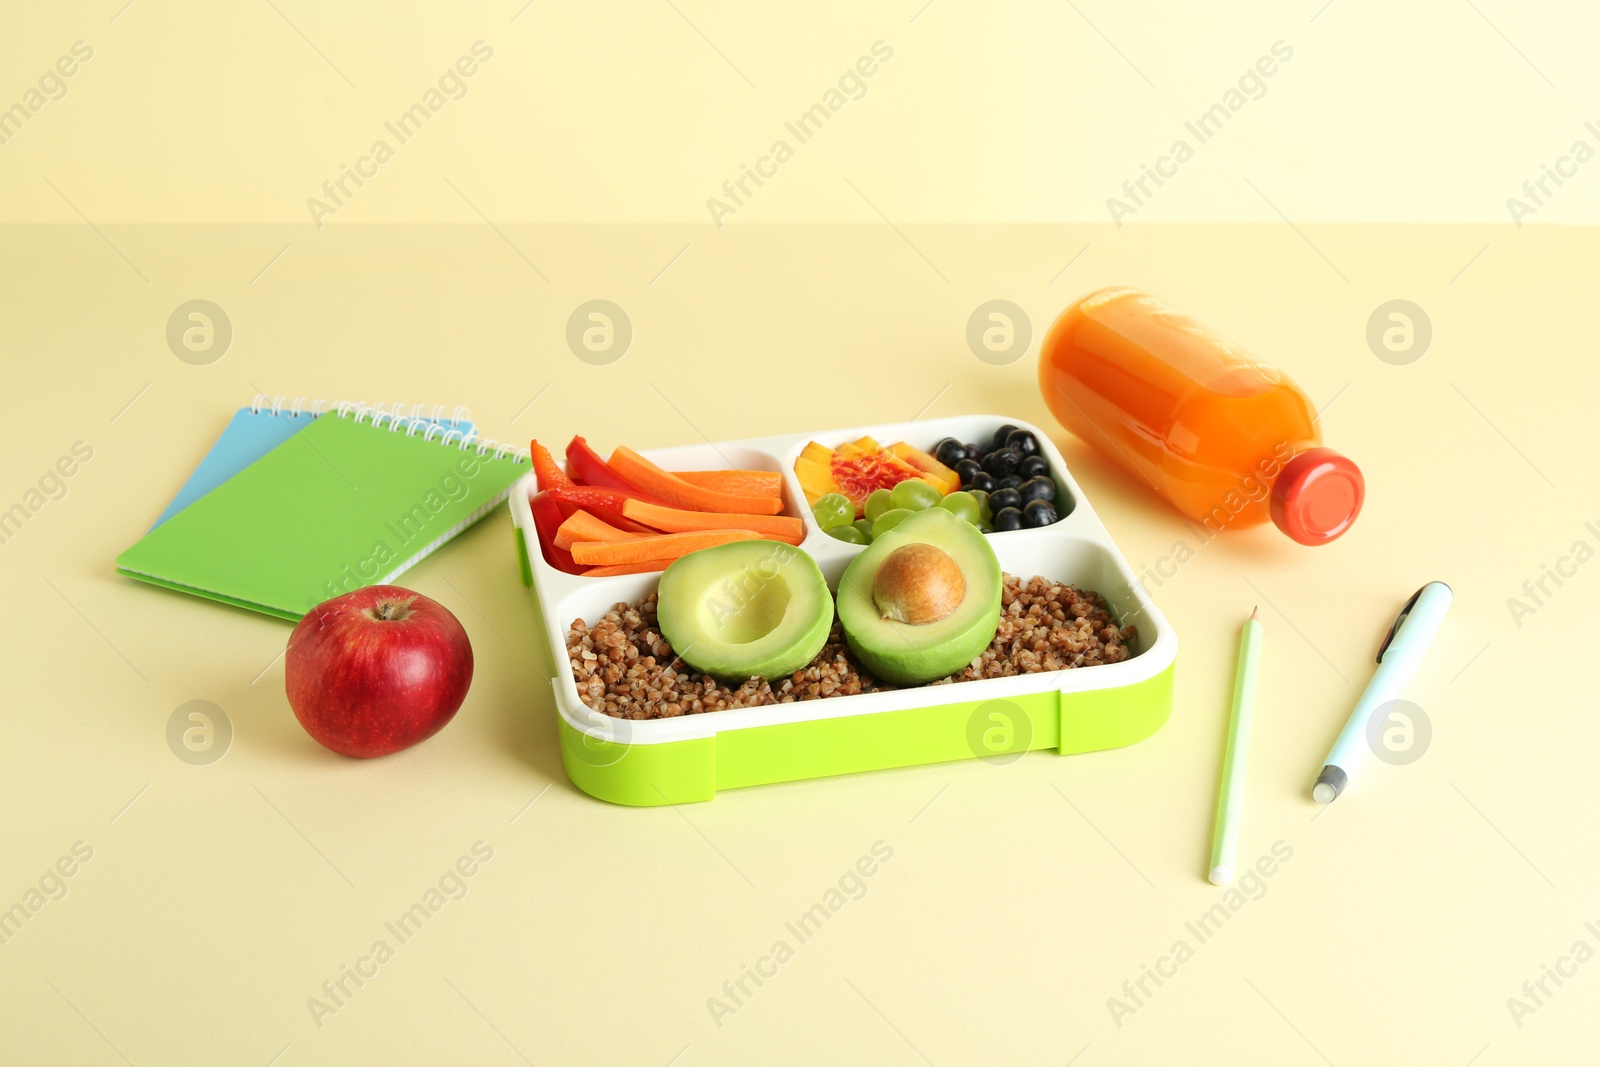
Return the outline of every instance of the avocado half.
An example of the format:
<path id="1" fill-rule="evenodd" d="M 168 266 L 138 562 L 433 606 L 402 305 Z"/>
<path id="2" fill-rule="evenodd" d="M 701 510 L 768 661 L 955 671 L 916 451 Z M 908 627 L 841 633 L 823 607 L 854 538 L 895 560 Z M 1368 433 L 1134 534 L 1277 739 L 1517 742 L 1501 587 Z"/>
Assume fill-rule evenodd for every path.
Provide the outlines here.
<path id="1" fill-rule="evenodd" d="M 811 663 L 826 642 L 833 619 L 833 604 L 826 581 L 814 560 L 799 548 L 777 541 L 750 540 L 734 542 L 689 553 L 670 564 L 659 581 L 657 612 L 659 628 L 678 656 L 698 671 L 724 679 L 773 678 L 787 676 Z"/>
<path id="2" fill-rule="evenodd" d="M 875 540 L 851 562 L 840 582 L 836 603 L 841 626 L 853 654 L 877 677 L 896 684 L 919 684 L 940 679 L 963 668 L 980 655 L 995 637 L 1001 611 L 1002 577 L 999 562 L 986 537 L 975 526 L 937 506 L 912 515 Z M 885 618 L 872 598 L 877 573 L 885 558 L 898 547 L 919 541 L 945 551 L 959 566 L 967 587 L 961 601 L 950 614 L 934 622 L 914 626 Z"/>

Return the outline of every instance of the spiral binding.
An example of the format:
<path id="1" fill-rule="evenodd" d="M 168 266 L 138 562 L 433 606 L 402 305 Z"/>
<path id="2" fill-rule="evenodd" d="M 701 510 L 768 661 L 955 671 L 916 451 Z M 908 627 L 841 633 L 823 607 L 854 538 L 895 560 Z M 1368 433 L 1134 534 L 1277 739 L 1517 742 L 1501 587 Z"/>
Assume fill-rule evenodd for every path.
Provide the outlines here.
<path id="1" fill-rule="evenodd" d="M 261 414 L 264 410 L 270 416 L 286 415 L 291 418 L 305 417 L 314 419 L 324 413 L 327 407 L 327 402 L 319 398 L 312 402 L 309 410 L 305 410 L 306 398 L 302 396 L 293 397 L 292 401 L 281 395 L 269 398 L 267 394 L 256 394 L 249 405 L 252 414 Z"/>
<path id="2" fill-rule="evenodd" d="M 508 458 L 515 463 L 531 462 L 530 450 L 480 436 L 474 431 L 466 433 L 458 427 L 471 416 L 469 408 L 459 405 L 452 407 L 449 418 L 444 417 L 445 405 L 412 404 L 408 414 L 401 414 L 407 407 L 402 403 L 372 405 L 351 401 L 338 401 L 333 406 L 333 413 L 340 418 L 351 418 L 358 423 L 370 421 L 374 428 L 382 428 L 386 420 L 388 432 L 398 432 L 404 427 L 406 436 L 411 437 L 424 428 L 423 439 L 431 442 L 436 432 L 444 433 L 439 443 L 446 446 L 454 445 L 461 451 L 473 450 L 475 455 L 499 460 Z M 251 400 L 250 409 L 253 414 L 286 415 L 291 418 L 316 418 L 327 412 L 327 402 L 319 398 L 312 402 L 310 410 L 304 410 L 306 397 L 288 398 L 280 395 L 269 398 L 266 394 L 258 394 Z M 448 422 L 452 428 L 446 429 L 443 424 Z"/>

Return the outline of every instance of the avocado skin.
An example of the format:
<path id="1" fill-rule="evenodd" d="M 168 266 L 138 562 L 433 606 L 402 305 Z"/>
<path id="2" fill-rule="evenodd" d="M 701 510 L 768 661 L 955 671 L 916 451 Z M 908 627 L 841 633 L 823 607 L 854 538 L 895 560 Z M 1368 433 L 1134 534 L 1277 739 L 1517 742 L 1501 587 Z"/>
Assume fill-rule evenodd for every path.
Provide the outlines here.
<path id="1" fill-rule="evenodd" d="M 934 681 L 959 671 L 983 653 L 995 636 L 1001 611 L 1002 577 L 999 563 L 986 537 L 977 528 L 941 508 L 931 508 L 910 517 L 879 538 L 852 561 L 841 580 L 836 605 L 847 644 L 864 667 L 878 679 L 898 685 L 914 685 Z M 928 543 L 949 553 L 961 567 L 968 588 L 960 606 L 947 618 L 920 627 L 883 621 L 872 600 L 873 582 L 882 559 L 896 548 L 913 541 Z"/>

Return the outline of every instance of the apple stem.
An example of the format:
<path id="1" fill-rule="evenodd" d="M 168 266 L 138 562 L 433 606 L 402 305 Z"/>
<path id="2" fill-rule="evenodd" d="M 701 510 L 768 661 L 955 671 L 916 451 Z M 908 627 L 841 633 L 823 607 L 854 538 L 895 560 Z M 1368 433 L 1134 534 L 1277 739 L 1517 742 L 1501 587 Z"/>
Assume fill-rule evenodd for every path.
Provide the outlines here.
<path id="1" fill-rule="evenodd" d="M 402 601 L 386 600 L 375 603 L 368 611 L 369 616 L 376 621 L 401 621 L 410 615 L 410 605 L 414 602 L 414 598 L 408 598 Z"/>

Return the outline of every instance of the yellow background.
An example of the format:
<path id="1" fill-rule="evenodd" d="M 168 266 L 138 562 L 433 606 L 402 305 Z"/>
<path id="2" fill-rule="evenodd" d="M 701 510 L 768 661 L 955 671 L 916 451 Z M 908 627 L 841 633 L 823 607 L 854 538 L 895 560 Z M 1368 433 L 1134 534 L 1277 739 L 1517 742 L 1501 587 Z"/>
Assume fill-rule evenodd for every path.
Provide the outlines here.
<path id="1" fill-rule="evenodd" d="M 1294 55 L 1138 215 L 1139 221 L 1279 221 L 1274 206 L 1297 221 L 1510 221 L 1505 201 L 1583 138 L 1600 148 L 1583 123 L 1600 119 L 1600 81 L 1590 55 L 1600 15 L 1586 4 L 1435 0 L 1399 5 L 1362 0 L 1125 6 L 1097 0 L 984 4 L 955 0 L 785 6 L 653 0 L 601 3 L 313 4 L 300 0 L 219 4 L 179 0 L 98 0 L 93 4 L 33 4 L 9 14 L 0 42 L 0 107 L 16 101 L 79 39 L 96 54 L 0 153 L 0 219 L 79 221 L 46 179 L 92 220 L 309 223 L 306 203 L 479 39 L 496 55 L 365 190 L 340 222 L 480 221 L 443 178 L 496 221 L 709 222 L 705 203 L 881 39 L 895 55 L 751 204 L 739 221 L 876 221 L 846 178 L 892 219 L 920 221 L 1107 221 L 1107 203 L 1281 39 Z M 1536 213 L 1540 222 L 1600 220 L 1600 163 L 1583 168 Z"/>
<path id="2" fill-rule="evenodd" d="M 0 98 L 13 99 L 78 38 L 97 56 L 1 151 L 0 322 L 8 401 L 0 507 L 9 507 L 81 439 L 95 454 L 0 552 L 7 701 L 0 737 L 0 909 L 20 900 L 80 840 L 94 855 L 0 952 L 6 1061 L 33 1063 L 1274 1063 L 1581 1063 L 1594 1043 L 1597 968 L 1585 965 L 1518 1027 L 1505 1003 L 1600 923 L 1592 832 L 1592 622 L 1599 571 L 1586 564 L 1519 626 L 1506 603 L 1600 524 L 1592 471 L 1597 240 L 1591 230 L 1512 226 L 1502 201 L 1583 123 L 1582 13 L 1431 7 L 1403 16 L 1350 0 L 1209 14 L 931 4 L 778 15 L 758 6 L 529 6 L 322 10 L 281 2 L 221 10 L 140 0 L 128 9 L 36 8 L 2 37 Z M 741 791 L 686 809 L 615 809 L 573 791 L 559 768 L 539 625 L 499 511 L 403 579 L 459 615 L 478 655 L 475 686 L 452 726 L 414 751 L 362 764 L 332 756 L 305 737 L 282 697 L 284 623 L 126 582 L 111 561 L 147 527 L 234 410 L 256 393 L 468 404 L 487 435 L 639 447 L 981 411 L 1053 425 L 1036 389 L 1034 356 L 993 368 L 966 349 L 966 318 L 985 299 L 1020 303 L 1039 336 L 1066 302 L 1113 281 L 1151 289 L 1289 372 L 1325 410 L 1325 439 L 1363 464 L 1370 498 L 1356 529 L 1326 549 L 1300 549 L 1269 528 L 1218 538 L 1153 593 L 1181 637 L 1177 703 L 1167 728 L 1128 750 L 993 766 L 976 761 Z M 1106 1006 L 1220 897 L 1203 879 L 1238 623 L 1258 603 L 1268 631 L 1240 860 L 1284 842 L 1295 856 L 1121 1028 Z M 1432 748 L 1407 768 L 1371 763 L 1346 797 L 1321 811 L 1307 793 L 1398 604 L 1427 579 L 1450 581 L 1456 605 L 1407 694 L 1433 721 Z M 1277 37 L 1295 42 L 1296 60 L 1155 202 L 1168 225 L 1107 225 L 1105 192 Z M 879 37 L 897 56 L 733 223 L 716 230 L 703 200 Z M 316 230 L 302 201 L 479 37 L 497 56 L 338 217 Z M 1068 463 L 1133 566 L 1156 562 L 1187 532 L 1179 517 L 1079 442 L 1058 432 Z M 895 854 L 854 900 L 719 1029 L 706 1004 L 881 839 Z M 305 1005 L 481 839 L 495 856 L 320 1029 Z M 637 334 L 622 362 L 589 367 L 565 349 L 566 316 L 596 296 L 624 306 Z M 209 367 L 180 363 L 164 340 L 172 309 L 195 297 L 219 303 L 236 330 L 231 351 Z M 1380 362 L 1364 341 L 1372 309 L 1400 297 L 1426 309 L 1433 347 L 1409 367 Z M 233 722 L 232 748 L 209 767 L 180 763 L 164 737 L 175 707 L 212 700 Z M 1583 218 L 1582 177 L 1551 208 Z"/>

